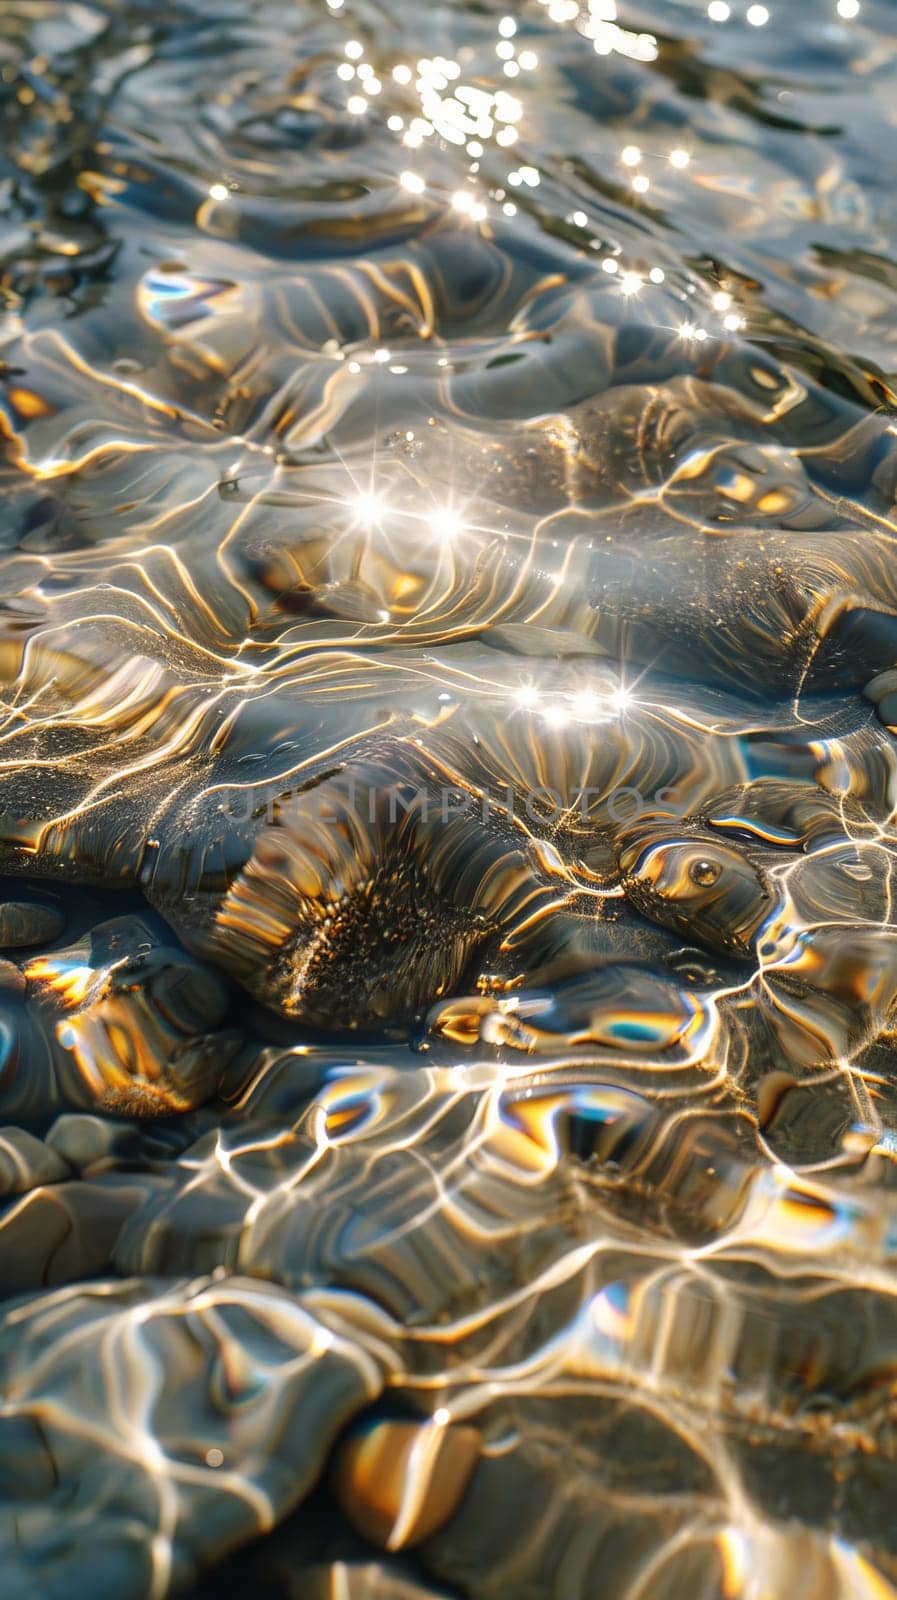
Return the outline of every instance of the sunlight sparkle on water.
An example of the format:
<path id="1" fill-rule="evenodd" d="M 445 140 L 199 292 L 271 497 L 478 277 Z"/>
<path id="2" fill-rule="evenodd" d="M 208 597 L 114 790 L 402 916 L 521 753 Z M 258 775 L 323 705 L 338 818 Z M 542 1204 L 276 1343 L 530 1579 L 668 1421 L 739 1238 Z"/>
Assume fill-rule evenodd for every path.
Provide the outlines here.
<path id="1" fill-rule="evenodd" d="M 456 537 L 464 531 L 465 524 L 459 513 L 450 507 L 446 507 L 438 510 L 428 519 L 430 528 L 437 537 L 444 541 L 448 541 Z"/>
<path id="2" fill-rule="evenodd" d="M 386 511 L 386 506 L 382 497 L 373 492 L 361 492 L 350 503 L 355 519 L 363 526 L 369 529 L 378 525 Z"/>
<path id="3" fill-rule="evenodd" d="M 601 709 L 601 700 L 597 695 L 589 691 L 582 691 L 572 699 L 572 708 L 575 716 L 581 720 L 590 720 L 596 717 Z"/>

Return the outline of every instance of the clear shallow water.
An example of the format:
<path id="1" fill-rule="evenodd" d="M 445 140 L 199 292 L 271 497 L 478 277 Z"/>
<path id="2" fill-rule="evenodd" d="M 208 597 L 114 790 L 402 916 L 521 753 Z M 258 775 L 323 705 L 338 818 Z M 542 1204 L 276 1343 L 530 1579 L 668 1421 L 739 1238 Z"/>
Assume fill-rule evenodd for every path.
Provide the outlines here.
<path id="1" fill-rule="evenodd" d="M 0 290 L 2 343 L 0 849 L 2 1549 L 4 1595 L 414 1597 L 886 1596 L 896 1590 L 894 1380 L 897 656 L 894 123 L 897 13 L 887 5 L 663 6 L 315 4 L 90 5 L 0 5 Z"/>

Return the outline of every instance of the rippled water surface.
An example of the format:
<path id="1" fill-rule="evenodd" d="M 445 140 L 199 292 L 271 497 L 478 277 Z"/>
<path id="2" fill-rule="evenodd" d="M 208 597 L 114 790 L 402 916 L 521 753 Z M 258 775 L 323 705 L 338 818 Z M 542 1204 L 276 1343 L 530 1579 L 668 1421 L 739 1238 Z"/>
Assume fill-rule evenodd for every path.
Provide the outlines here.
<path id="1" fill-rule="evenodd" d="M 435 0 L 0 0 L 0 1448 L 2 1600 L 218 1600 L 881 1600 L 897 1591 L 897 11 L 893 0 L 653 0 Z"/>

